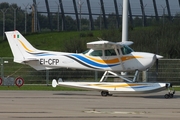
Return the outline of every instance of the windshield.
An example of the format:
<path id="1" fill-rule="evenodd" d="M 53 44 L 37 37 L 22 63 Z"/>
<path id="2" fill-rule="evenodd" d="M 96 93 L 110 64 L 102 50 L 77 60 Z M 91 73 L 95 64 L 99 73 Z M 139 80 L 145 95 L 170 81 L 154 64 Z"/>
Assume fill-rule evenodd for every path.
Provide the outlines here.
<path id="1" fill-rule="evenodd" d="M 83 54 L 85 54 L 89 52 L 91 50 L 89 49 L 83 52 Z"/>
<path id="2" fill-rule="evenodd" d="M 125 45 L 121 48 L 123 55 L 129 54 L 134 51 L 132 50 L 134 49 L 132 49 L 128 46 Z"/>

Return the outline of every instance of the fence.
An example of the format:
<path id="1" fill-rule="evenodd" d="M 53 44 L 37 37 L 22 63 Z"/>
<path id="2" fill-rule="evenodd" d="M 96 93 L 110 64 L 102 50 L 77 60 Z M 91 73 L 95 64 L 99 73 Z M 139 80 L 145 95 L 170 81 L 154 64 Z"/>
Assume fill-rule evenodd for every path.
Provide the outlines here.
<path id="1" fill-rule="evenodd" d="M 101 77 L 103 74 L 103 72 L 92 71 L 82 70 L 62 69 L 46 70 L 38 71 L 34 70 L 34 69 L 27 65 L 18 64 L 13 62 L 13 58 L 9 58 L 3 57 L 4 58 L 0 58 L 1 68 L 1 78 L 14 78 L 21 77 L 25 80 L 25 84 L 50 84 L 52 79 L 57 79 L 61 78 L 66 81 L 99 81 Z M 138 81 L 158 82 L 171 82 L 171 83 L 180 85 L 180 60 L 176 59 L 160 59 L 162 60 L 159 60 L 158 68 L 158 72 L 155 64 L 152 68 L 145 72 L 140 72 L 138 79 Z M 128 73 L 128 75 L 132 75 L 135 73 Z M 111 80 L 115 80 L 113 79 L 111 78 Z"/>

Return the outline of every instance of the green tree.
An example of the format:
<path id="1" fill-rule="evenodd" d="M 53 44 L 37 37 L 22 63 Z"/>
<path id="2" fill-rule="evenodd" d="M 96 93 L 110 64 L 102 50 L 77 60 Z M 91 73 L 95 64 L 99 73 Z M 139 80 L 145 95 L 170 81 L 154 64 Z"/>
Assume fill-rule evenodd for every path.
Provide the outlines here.
<path id="1" fill-rule="evenodd" d="M 6 11 L 5 14 L 5 31 L 14 30 L 14 9 L 16 9 L 16 29 L 20 31 L 20 32 L 24 32 L 25 27 L 24 24 L 25 23 L 24 20 L 25 22 L 24 17 L 24 11 L 20 8 L 22 7 L 18 7 L 17 4 L 10 4 L 5 2 L 0 4 L 0 8 L 2 11 Z M 3 25 L 3 15 L 1 11 L 0 18 L 0 22 L 1 22 L 0 26 L 2 29 Z M 32 27 L 28 25 L 27 29 L 30 30 L 30 27 Z M 1 28 L 0 31 L 1 35 L 3 31 L 2 30 Z M 27 20 L 30 21 L 30 18 Z"/>

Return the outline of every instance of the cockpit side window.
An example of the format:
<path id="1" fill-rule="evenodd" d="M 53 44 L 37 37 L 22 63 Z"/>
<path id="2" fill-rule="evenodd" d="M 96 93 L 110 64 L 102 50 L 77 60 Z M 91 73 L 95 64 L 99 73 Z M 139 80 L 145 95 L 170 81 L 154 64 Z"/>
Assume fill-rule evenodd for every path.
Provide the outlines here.
<path id="1" fill-rule="evenodd" d="M 109 49 L 105 50 L 105 56 L 116 56 L 116 53 L 114 49 Z M 118 52 L 119 52 L 119 51 L 118 50 Z"/>
<path id="2" fill-rule="evenodd" d="M 89 55 L 94 56 L 102 56 L 102 50 L 94 50 L 94 51 L 89 54 Z"/>

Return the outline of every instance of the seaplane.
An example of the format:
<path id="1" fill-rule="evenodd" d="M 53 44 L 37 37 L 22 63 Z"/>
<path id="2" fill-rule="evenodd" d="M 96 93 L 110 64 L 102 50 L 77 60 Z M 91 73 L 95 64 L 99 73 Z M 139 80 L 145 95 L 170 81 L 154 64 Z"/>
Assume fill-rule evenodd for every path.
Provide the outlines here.
<path id="1" fill-rule="evenodd" d="M 53 87 L 60 86 L 65 86 L 90 90 L 100 91 L 102 96 L 107 96 L 111 95 L 115 93 L 145 93 L 156 92 L 168 89 L 168 93 L 163 96 L 166 98 L 172 98 L 176 91 L 171 90 L 173 84 L 167 83 L 160 83 L 138 82 L 137 79 L 138 73 L 141 71 L 145 71 L 151 68 L 157 59 L 163 58 L 163 56 L 151 53 L 145 52 L 135 52 L 129 47 L 133 42 L 127 40 L 128 32 L 128 0 L 123 0 L 123 19 L 122 42 L 113 42 L 105 40 L 100 40 L 87 43 L 88 50 L 82 53 L 73 53 L 61 52 L 42 50 L 37 49 L 31 45 L 21 33 L 17 30 L 5 32 L 8 41 L 14 58 L 14 62 L 28 65 L 32 67 L 37 70 L 45 70 L 61 68 L 76 69 L 90 70 L 99 71 L 103 71 L 104 73 L 102 77 L 99 82 L 65 82 L 61 79 L 57 80 L 53 79 L 52 84 Z M 122 79 L 124 82 L 107 82 L 106 79 L 110 76 L 114 76 Z M 135 72 L 135 76 L 131 79 L 120 73 L 133 72 L 131 71 Z"/>

